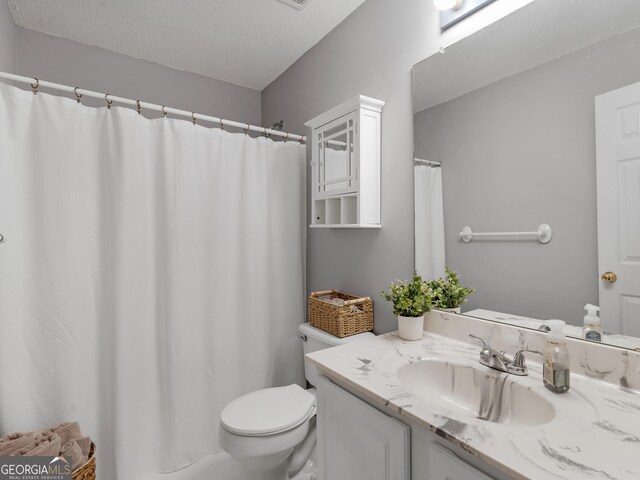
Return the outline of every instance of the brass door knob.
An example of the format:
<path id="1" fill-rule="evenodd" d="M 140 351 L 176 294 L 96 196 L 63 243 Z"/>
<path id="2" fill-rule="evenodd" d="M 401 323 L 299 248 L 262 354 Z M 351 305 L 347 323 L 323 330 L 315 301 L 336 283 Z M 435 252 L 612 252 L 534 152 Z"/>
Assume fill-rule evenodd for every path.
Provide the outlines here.
<path id="1" fill-rule="evenodd" d="M 613 272 L 608 271 L 610 272 L 606 272 L 600 276 L 602 280 L 603 281 L 607 283 L 615 283 L 617 280 L 617 275 Z"/>

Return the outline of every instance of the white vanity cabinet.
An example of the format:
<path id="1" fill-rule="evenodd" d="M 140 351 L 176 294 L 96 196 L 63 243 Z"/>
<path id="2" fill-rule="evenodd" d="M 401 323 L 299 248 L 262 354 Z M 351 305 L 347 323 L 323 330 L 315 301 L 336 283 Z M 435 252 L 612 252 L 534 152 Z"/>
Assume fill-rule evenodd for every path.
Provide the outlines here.
<path id="1" fill-rule="evenodd" d="M 513 480 L 509 476 L 484 463 L 455 447 L 422 426 L 407 423 L 376 408 L 321 375 L 316 383 L 318 407 L 317 420 L 318 480 Z"/>
<path id="2" fill-rule="evenodd" d="M 318 476 L 319 480 L 410 480 L 410 428 L 403 423 L 381 412 L 320 376 L 317 387 L 317 424 Z"/>
<path id="3" fill-rule="evenodd" d="M 423 477 L 432 480 L 493 480 L 493 478 L 467 463 L 438 443 L 432 441 L 429 446 L 429 456 L 428 477 Z"/>
<path id="4" fill-rule="evenodd" d="M 380 228 L 380 154 L 381 112 L 385 102 L 363 96 L 358 96 L 308 121 L 305 125 L 311 128 L 312 170 L 312 215 L 311 228 Z"/>

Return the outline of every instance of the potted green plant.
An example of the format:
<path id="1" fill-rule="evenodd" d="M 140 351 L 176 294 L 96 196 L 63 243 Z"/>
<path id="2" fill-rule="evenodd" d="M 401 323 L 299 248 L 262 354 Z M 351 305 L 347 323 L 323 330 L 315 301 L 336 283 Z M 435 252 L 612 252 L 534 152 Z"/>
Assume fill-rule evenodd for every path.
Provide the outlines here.
<path id="1" fill-rule="evenodd" d="M 429 288 L 431 292 L 432 300 L 432 307 L 441 310 L 445 310 L 452 311 L 456 313 L 460 313 L 460 307 L 466 300 L 467 296 L 475 292 L 475 290 L 471 288 L 461 286 L 459 281 L 458 274 L 445 266 L 446 278 L 433 279 L 427 282 Z"/>
<path id="2" fill-rule="evenodd" d="M 391 283 L 388 291 L 381 291 L 382 297 L 393 303 L 393 311 L 398 317 L 399 336 L 406 340 L 417 340 L 422 339 L 424 324 L 424 315 L 431 309 L 431 293 L 428 284 L 414 271 L 413 279 L 409 282 L 397 280 Z"/>

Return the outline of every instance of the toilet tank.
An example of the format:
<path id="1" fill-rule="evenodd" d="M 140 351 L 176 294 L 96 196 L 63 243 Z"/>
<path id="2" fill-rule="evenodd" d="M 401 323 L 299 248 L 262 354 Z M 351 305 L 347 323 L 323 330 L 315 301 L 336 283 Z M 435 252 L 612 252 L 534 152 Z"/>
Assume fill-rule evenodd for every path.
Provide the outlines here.
<path id="1" fill-rule="evenodd" d="M 299 328 L 299 337 L 303 343 L 304 355 L 315 351 L 340 345 L 348 343 L 366 340 L 375 337 L 374 333 L 369 332 L 342 338 L 337 337 L 331 334 L 312 326 L 308 323 L 302 323 Z M 305 376 L 307 380 L 311 385 L 315 386 L 318 373 L 317 368 L 312 364 L 305 357 L 304 361 L 305 369 Z"/>

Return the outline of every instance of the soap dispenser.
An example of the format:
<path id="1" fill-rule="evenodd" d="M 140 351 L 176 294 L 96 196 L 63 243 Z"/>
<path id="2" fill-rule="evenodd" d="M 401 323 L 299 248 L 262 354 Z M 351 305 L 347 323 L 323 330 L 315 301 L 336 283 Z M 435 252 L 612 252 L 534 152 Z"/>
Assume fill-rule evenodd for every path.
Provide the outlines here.
<path id="1" fill-rule="evenodd" d="M 549 320 L 548 325 L 551 329 L 547 335 L 547 342 L 543 351 L 543 382 L 546 388 L 555 393 L 564 393 L 568 391 L 570 387 L 570 359 L 568 350 L 566 344 L 566 337 L 562 331 L 566 322 L 559 320 Z"/>
<path id="2" fill-rule="evenodd" d="M 585 307 L 587 314 L 584 318 L 584 322 L 582 332 L 584 338 L 591 341 L 600 342 L 602 341 L 602 331 L 601 320 L 598 315 L 600 308 L 596 306 L 588 303 Z"/>

